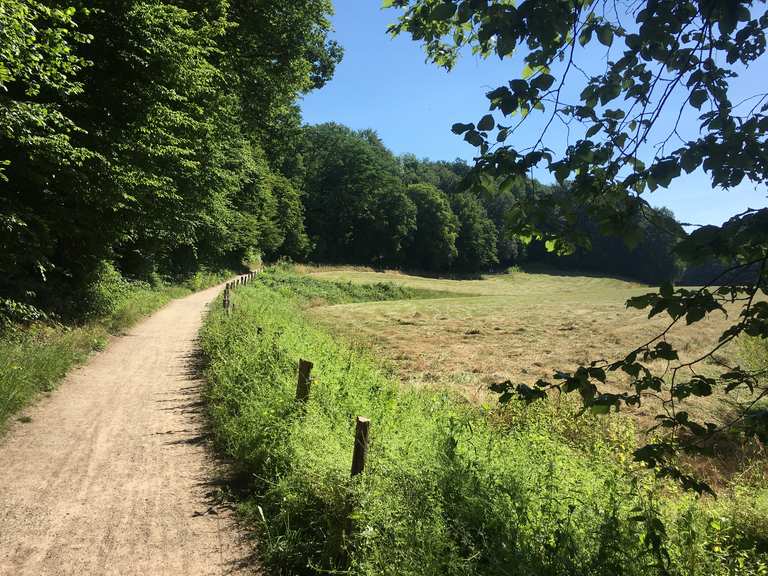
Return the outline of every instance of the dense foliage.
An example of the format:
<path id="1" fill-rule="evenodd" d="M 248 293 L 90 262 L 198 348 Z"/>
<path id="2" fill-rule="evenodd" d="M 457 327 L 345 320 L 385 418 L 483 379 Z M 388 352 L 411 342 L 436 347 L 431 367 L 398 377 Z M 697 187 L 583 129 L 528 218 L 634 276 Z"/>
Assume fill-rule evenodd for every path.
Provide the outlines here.
<path id="1" fill-rule="evenodd" d="M 249 0 L 184 0 L 78 1 L 6 0 L 0 9 L 0 296 L 77 317 L 88 310 L 84 295 L 102 261 L 113 260 L 125 276 L 147 280 L 159 275 L 186 276 L 206 266 L 236 265 L 260 252 L 266 256 L 304 257 L 309 246 L 303 227 L 303 208 L 292 162 L 300 120 L 294 102 L 299 94 L 321 86 L 329 79 L 342 52 L 327 39 L 331 1 L 257 2 Z"/>
<path id="2" fill-rule="evenodd" d="M 671 575 L 690 576 L 762 574 L 766 569 L 765 486 L 741 486 L 716 501 L 697 500 L 667 485 L 661 497 L 653 475 L 638 473 L 629 455 L 636 436 L 629 420 L 608 419 L 586 414 L 577 419 L 575 403 L 541 404 L 526 412 L 517 401 L 489 412 L 453 397 L 448 392 L 403 387 L 390 378 L 375 357 L 359 346 L 351 347 L 304 316 L 292 293 L 302 302 L 337 291 L 332 283 L 295 277 L 280 270 L 267 272 L 254 283 L 235 292 L 236 308 L 229 316 L 214 306 L 202 333 L 202 344 L 208 360 L 208 393 L 213 435 L 219 447 L 233 460 L 245 486 L 241 507 L 261 535 L 260 550 L 266 563 L 279 574 L 430 575 L 500 575 L 519 574 L 557 576 Z M 371 418 L 371 442 L 365 474 L 350 479 L 355 415 L 359 415 Z M 314 362 L 312 389 L 307 404 L 295 403 L 297 361 L 301 358 Z M 381 291 L 370 285 L 356 289 L 376 299 Z"/>
<path id="3" fill-rule="evenodd" d="M 430 272 L 474 272 L 530 262 L 543 262 L 554 267 L 585 269 L 600 273 L 621 275 L 653 283 L 660 283 L 675 278 L 680 272 L 671 250 L 685 233 L 669 212 L 649 209 L 647 218 L 664 221 L 666 231 L 659 231 L 644 220 L 638 223 L 642 230 L 632 242 L 626 243 L 606 235 L 587 211 L 580 211 L 578 229 L 592 245 L 571 256 L 547 255 L 540 240 L 528 247 L 516 236 L 512 225 L 515 213 L 523 209 L 531 194 L 547 202 L 568 195 L 570 187 L 561 185 L 545 186 L 525 178 L 492 180 L 481 191 L 471 190 L 470 167 L 461 159 L 452 162 L 420 160 L 411 155 L 395 157 L 371 130 L 355 131 L 335 123 L 306 127 L 301 155 L 304 171 L 307 229 L 314 246 L 309 257 L 317 261 L 396 266 Z"/>
<path id="4" fill-rule="evenodd" d="M 233 267 L 256 257 L 398 266 L 438 272 L 472 272 L 524 262 L 527 254 L 510 225 L 509 213 L 532 193 L 550 195 L 549 187 L 533 187 L 526 179 L 493 181 L 493 191 L 477 195 L 467 191 L 469 168 L 463 161 L 432 162 L 411 156 L 395 157 L 371 130 L 355 131 L 336 124 L 301 127 L 296 97 L 326 83 L 341 55 L 340 47 L 328 39 L 330 0 L 305 0 L 287 3 L 244 0 L 151 0 L 111 1 L 6 0 L 0 8 L 0 295 L 8 306 L 30 306 L 74 319 L 90 313 L 87 291 L 104 262 L 111 262 L 128 278 L 155 282 L 158 277 L 183 278 L 203 268 Z M 595 268 L 657 282 L 674 276 L 674 269 L 628 271 L 600 264 Z M 572 265 L 591 267 L 584 255 Z M 619 262 L 624 254 L 610 253 L 611 262 Z M 585 221 L 588 230 L 598 230 L 591 220 Z"/>

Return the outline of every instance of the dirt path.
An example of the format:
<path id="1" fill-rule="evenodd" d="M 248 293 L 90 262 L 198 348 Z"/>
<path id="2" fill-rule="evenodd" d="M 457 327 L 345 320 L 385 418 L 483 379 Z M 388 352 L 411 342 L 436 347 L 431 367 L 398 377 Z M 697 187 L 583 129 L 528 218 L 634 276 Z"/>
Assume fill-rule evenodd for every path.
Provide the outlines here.
<path id="1" fill-rule="evenodd" d="M 201 408 L 201 384 L 195 372 L 196 338 L 205 307 L 217 295 L 218 287 L 175 301 L 110 344 L 107 350 L 95 356 L 87 365 L 72 372 L 53 395 L 24 412 L 33 419 L 28 423 L 16 423 L 0 443 L 0 575 L 102 575 L 183 576 L 251 573 L 247 568 L 249 549 L 235 529 L 230 513 L 213 502 L 219 472 L 207 445 Z"/>

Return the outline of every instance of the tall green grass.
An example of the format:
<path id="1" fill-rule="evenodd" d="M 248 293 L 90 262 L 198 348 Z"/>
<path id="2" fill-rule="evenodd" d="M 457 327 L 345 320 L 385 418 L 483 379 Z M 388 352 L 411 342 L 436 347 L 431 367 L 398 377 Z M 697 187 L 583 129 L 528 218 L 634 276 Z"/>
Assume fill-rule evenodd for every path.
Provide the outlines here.
<path id="1" fill-rule="evenodd" d="M 40 393 L 52 390 L 72 367 L 84 361 L 92 352 L 102 349 L 106 344 L 110 335 L 118 334 L 142 318 L 158 309 L 173 299 L 216 284 L 229 277 L 231 273 L 200 273 L 178 284 L 160 283 L 153 287 L 146 283 L 125 281 L 111 266 L 107 264 L 90 291 L 92 314 L 87 321 L 79 325 L 68 325 L 52 322 L 35 322 L 26 326 L 1 324 L 0 339 L 0 433 L 10 417 L 24 407 Z"/>
<path id="2" fill-rule="evenodd" d="M 268 269 L 267 273 L 261 274 L 256 278 L 259 283 L 282 295 L 297 300 L 303 304 L 312 306 L 372 301 L 381 301 L 451 297 L 456 297 L 458 293 L 409 287 L 389 282 L 380 282 L 368 284 L 321 280 L 292 272 L 291 265 L 279 265 Z"/>
<path id="3" fill-rule="evenodd" d="M 271 569 L 278 574 L 429 575 L 541 575 L 760 574 L 766 570 L 765 550 L 760 550 L 760 521 L 746 528 L 731 500 L 716 505 L 676 493 L 672 486 L 662 488 L 631 464 L 627 439 L 634 435 L 623 423 L 589 415 L 575 421 L 573 412 L 544 407 L 502 415 L 466 403 L 448 393 L 402 389 L 368 350 L 347 343 L 308 322 L 298 301 L 264 283 L 238 290 L 236 311 L 227 316 L 214 306 L 201 333 L 209 384 L 207 399 L 217 447 L 231 459 L 243 484 L 240 508 L 261 536 L 260 550 Z M 359 414 L 371 418 L 371 443 L 366 473 L 350 479 L 354 420 Z M 296 364 L 300 357 L 315 363 L 311 397 L 306 407 L 295 404 Z M 759 500 L 750 492 L 741 503 L 754 507 Z"/>

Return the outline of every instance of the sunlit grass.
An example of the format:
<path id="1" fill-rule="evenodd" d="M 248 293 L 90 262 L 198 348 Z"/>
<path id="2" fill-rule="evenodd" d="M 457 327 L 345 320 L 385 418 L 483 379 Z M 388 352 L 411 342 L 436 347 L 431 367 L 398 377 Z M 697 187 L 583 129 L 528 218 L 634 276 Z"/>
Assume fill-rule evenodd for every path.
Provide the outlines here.
<path id="1" fill-rule="evenodd" d="M 635 517 L 658 518 L 664 528 L 661 545 L 669 555 L 668 574 L 691 575 L 753 574 L 765 567 L 763 528 L 765 518 L 762 491 L 723 493 L 717 503 L 680 494 L 673 485 L 655 484 L 649 474 L 636 469 L 630 458 L 635 439 L 632 420 L 585 415 L 578 417 L 575 403 L 541 403 L 527 410 L 514 402 L 504 410 L 469 403 L 445 388 L 406 386 L 390 372 L 377 347 L 370 348 L 346 330 L 342 339 L 332 326 L 318 327 L 312 320 L 319 308 L 307 309 L 306 299 L 278 293 L 262 281 L 240 290 L 237 309 L 229 316 L 214 306 L 203 331 L 202 343 L 208 360 L 208 401 L 213 432 L 219 449 L 234 462 L 242 480 L 240 508 L 260 535 L 260 552 L 271 569 L 284 574 L 410 574 L 662 575 L 646 542 L 646 526 Z M 371 446 L 367 472 L 354 480 L 349 477 L 355 415 L 365 415 L 372 419 Z M 303 407 L 294 402 L 298 358 L 314 361 L 314 378 L 309 403 Z M 368 307 L 451 305 L 453 299 L 374 302 L 329 307 L 351 311 Z M 459 385 L 468 375 L 453 374 Z"/>

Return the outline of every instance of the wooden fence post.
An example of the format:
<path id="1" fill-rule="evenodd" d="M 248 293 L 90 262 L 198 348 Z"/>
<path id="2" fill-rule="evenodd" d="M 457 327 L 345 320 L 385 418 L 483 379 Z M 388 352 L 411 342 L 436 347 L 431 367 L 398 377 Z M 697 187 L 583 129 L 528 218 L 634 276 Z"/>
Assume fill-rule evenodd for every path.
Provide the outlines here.
<path id="1" fill-rule="evenodd" d="M 311 382 L 311 371 L 313 367 L 313 363 L 300 358 L 298 365 L 298 376 L 296 392 L 296 402 L 304 403 L 309 399 Z"/>
<path id="2" fill-rule="evenodd" d="M 355 440 L 352 463 L 351 476 L 355 476 L 363 472 L 365 467 L 368 448 L 370 420 L 364 417 L 358 416 L 356 420 Z"/>

